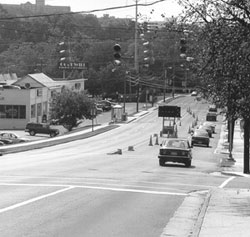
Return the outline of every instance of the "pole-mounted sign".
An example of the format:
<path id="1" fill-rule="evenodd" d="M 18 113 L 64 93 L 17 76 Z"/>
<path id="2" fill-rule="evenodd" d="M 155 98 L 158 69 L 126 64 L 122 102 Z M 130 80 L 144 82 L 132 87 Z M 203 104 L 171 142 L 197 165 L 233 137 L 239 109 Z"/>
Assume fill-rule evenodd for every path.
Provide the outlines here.
<path id="1" fill-rule="evenodd" d="M 161 105 L 158 108 L 158 117 L 174 117 L 176 118 L 181 117 L 181 108 L 177 106 Z"/>

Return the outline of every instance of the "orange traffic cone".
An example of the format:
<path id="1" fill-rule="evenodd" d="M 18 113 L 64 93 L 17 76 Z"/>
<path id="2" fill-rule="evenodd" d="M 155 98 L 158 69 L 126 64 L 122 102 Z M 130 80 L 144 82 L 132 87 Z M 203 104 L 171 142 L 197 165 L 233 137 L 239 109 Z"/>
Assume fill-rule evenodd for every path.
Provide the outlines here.
<path id="1" fill-rule="evenodd" d="M 158 138 L 158 134 L 156 137 L 155 145 L 159 145 Z"/>
<path id="2" fill-rule="evenodd" d="M 153 146 L 152 141 L 152 134 L 150 137 L 149 146 Z"/>

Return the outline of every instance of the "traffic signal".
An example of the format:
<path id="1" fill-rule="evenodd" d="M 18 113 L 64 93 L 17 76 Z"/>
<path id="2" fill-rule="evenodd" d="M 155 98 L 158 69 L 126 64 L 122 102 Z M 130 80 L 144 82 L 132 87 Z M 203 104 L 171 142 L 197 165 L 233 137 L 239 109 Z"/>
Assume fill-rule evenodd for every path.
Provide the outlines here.
<path id="1" fill-rule="evenodd" d="M 117 66 L 121 65 L 121 46 L 119 44 L 115 44 L 113 48 L 114 50 L 114 55 L 113 53 L 114 59 L 114 61 L 115 65 L 119 65 Z"/>
<path id="2" fill-rule="evenodd" d="M 145 33 L 148 32 L 148 22 L 144 22 L 142 23 L 143 29 L 144 34 Z"/>
<path id="3" fill-rule="evenodd" d="M 185 38 L 181 38 L 180 41 L 180 56 L 182 57 L 186 57 L 187 45 L 186 46 L 187 43 Z"/>

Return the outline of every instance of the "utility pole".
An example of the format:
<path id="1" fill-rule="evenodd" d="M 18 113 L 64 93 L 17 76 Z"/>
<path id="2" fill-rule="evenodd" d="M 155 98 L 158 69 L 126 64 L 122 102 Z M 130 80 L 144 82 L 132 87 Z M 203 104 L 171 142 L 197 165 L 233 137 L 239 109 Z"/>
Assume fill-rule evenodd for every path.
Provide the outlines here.
<path id="1" fill-rule="evenodd" d="M 164 93 L 163 100 L 165 103 L 166 95 L 166 87 L 167 73 L 167 69 L 165 68 L 165 64 L 164 66 Z"/>
<path id="2" fill-rule="evenodd" d="M 138 54 L 138 0 L 135 0 L 135 27 L 134 42 L 135 46 L 134 47 L 134 64 L 136 75 L 140 74 L 139 73 L 139 69 Z M 136 112 L 140 111 L 139 110 L 139 80 L 140 80 L 138 76 L 137 93 L 137 99 Z"/>

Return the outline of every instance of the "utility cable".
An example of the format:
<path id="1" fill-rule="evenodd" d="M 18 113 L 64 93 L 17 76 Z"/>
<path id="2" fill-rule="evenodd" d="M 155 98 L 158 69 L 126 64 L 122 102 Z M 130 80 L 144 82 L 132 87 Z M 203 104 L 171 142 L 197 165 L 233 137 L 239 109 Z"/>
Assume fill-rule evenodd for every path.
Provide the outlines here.
<path id="1" fill-rule="evenodd" d="M 165 0 L 158 0 L 150 3 L 140 4 L 141 3 L 127 5 L 123 6 L 111 7 L 99 9 L 97 9 L 86 11 L 71 12 L 65 13 L 44 14 L 38 15 L 24 16 L 8 17 L 0 18 L 0 21 L 5 20 L 23 19 L 34 18 L 43 17 L 58 16 L 65 15 L 82 14 L 87 14 L 104 11 L 108 11 L 120 9 L 129 8 L 137 6 L 141 6 L 144 7 L 153 5 L 162 2 L 167 1 Z"/>

